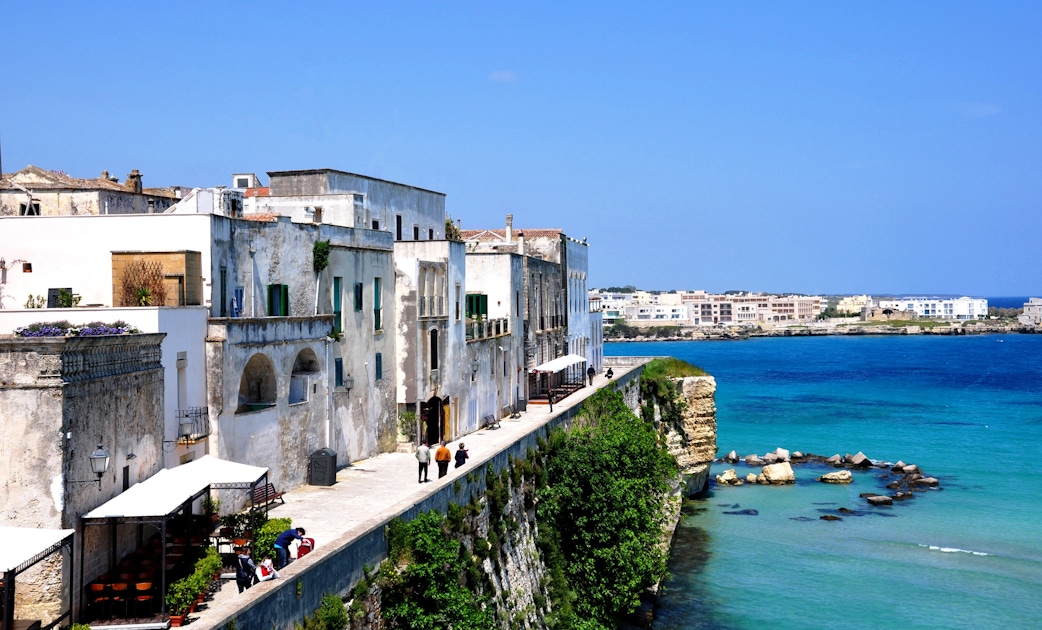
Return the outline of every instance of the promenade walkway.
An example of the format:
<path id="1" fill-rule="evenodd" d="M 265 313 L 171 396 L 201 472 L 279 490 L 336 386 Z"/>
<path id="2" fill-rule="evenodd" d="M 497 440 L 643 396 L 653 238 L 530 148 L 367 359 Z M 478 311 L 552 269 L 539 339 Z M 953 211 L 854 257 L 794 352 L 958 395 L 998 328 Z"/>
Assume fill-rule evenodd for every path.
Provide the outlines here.
<path id="1" fill-rule="evenodd" d="M 430 483 L 417 483 L 417 462 L 413 453 L 384 453 L 369 459 L 357 461 L 337 473 L 337 483 L 332 486 L 303 486 L 284 494 L 285 505 L 274 506 L 270 511 L 270 517 L 291 517 L 294 527 L 305 527 L 308 536 L 316 540 L 316 551 L 333 544 L 341 545 L 363 534 L 376 525 L 404 512 L 441 488 L 478 467 L 482 467 L 495 455 L 565 411 L 575 407 L 609 382 L 602 374 L 595 376 L 593 387 L 584 387 L 554 405 L 552 415 L 548 405 L 530 405 L 519 419 L 503 418 L 499 429 L 482 429 L 448 444 L 453 455 L 460 441 L 465 443 L 470 456 L 466 465 L 456 470 L 451 463 L 447 476 L 437 479 L 437 466 L 432 461 L 429 472 Z M 238 593 L 234 580 L 224 580 L 220 590 L 205 608 L 190 616 L 192 627 L 199 630 L 223 626 L 225 620 L 235 617 L 237 611 L 305 568 L 313 556 L 309 555 L 281 570 L 282 579 L 257 585 L 242 594 Z M 615 381 L 622 379 L 634 368 L 615 367 Z"/>

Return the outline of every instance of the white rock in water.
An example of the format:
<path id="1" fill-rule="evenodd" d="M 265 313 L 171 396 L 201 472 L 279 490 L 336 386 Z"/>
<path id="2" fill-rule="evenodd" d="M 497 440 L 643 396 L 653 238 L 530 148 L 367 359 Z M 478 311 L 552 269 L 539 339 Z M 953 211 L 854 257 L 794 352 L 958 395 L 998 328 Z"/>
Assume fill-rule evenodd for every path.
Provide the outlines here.
<path id="1" fill-rule="evenodd" d="M 748 473 L 746 476 L 746 482 L 750 484 L 756 484 L 757 482 L 757 476 L 753 473 Z"/>
<path id="2" fill-rule="evenodd" d="M 795 478 L 793 470 L 788 461 L 769 465 L 763 467 L 761 473 L 757 478 L 758 483 L 777 485 L 786 484 L 795 484 Z"/>
<path id="3" fill-rule="evenodd" d="M 717 483 L 721 485 L 739 485 L 742 483 L 737 477 L 735 469 L 729 469 L 720 474 L 715 477 Z"/>
<path id="4" fill-rule="evenodd" d="M 840 484 L 851 483 L 853 479 L 852 474 L 849 470 L 842 470 L 825 474 L 818 478 L 818 480 L 825 483 Z"/>
<path id="5" fill-rule="evenodd" d="M 774 452 L 774 453 L 779 461 L 789 461 L 790 457 L 790 453 L 788 450 L 778 447 Z"/>

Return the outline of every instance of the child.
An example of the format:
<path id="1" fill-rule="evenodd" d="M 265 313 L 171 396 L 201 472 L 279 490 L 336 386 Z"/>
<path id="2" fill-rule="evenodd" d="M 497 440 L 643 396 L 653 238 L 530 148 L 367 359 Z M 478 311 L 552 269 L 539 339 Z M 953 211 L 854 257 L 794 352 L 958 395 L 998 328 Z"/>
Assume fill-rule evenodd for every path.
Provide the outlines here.
<path id="1" fill-rule="evenodd" d="M 256 570 L 257 581 L 260 582 L 271 580 L 280 577 L 279 573 L 274 568 L 272 559 L 266 556 Z"/>

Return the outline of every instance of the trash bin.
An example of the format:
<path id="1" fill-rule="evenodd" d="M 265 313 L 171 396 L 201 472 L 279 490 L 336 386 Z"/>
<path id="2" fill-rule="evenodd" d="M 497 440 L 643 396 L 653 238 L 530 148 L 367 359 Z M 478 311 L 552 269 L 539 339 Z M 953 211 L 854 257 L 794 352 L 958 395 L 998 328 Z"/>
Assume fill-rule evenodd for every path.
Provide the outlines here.
<path id="1" fill-rule="evenodd" d="M 336 452 L 328 448 L 323 448 L 312 453 L 310 457 L 309 474 L 309 485 L 330 486 L 336 483 L 337 456 Z"/>

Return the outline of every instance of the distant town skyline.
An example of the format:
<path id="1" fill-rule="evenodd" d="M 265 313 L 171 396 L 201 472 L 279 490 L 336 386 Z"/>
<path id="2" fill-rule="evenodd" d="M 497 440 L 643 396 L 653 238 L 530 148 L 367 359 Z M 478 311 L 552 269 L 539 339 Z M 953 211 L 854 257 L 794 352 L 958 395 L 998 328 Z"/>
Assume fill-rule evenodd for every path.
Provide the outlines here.
<path id="1" fill-rule="evenodd" d="M 662 3 L 646 6 L 431 4 L 328 4 L 289 8 L 273 3 L 168 6 L 115 3 L 105 7 L 61 2 L 5 6 L 0 65 L 9 87 L 0 107 L 3 172 L 15 172 L 30 164 L 80 177 L 141 172 L 146 186 L 230 186 L 232 174 L 315 168 L 334 168 L 446 193 L 446 211 L 466 229 L 502 227 L 509 212 L 517 228 L 554 227 L 591 244 L 590 286 L 624 285 L 818 294 L 1025 296 L 1042 294 L 1042 143 L 1042 38 L 1042 6 L 1035 3 L 858 4 Z"/>

